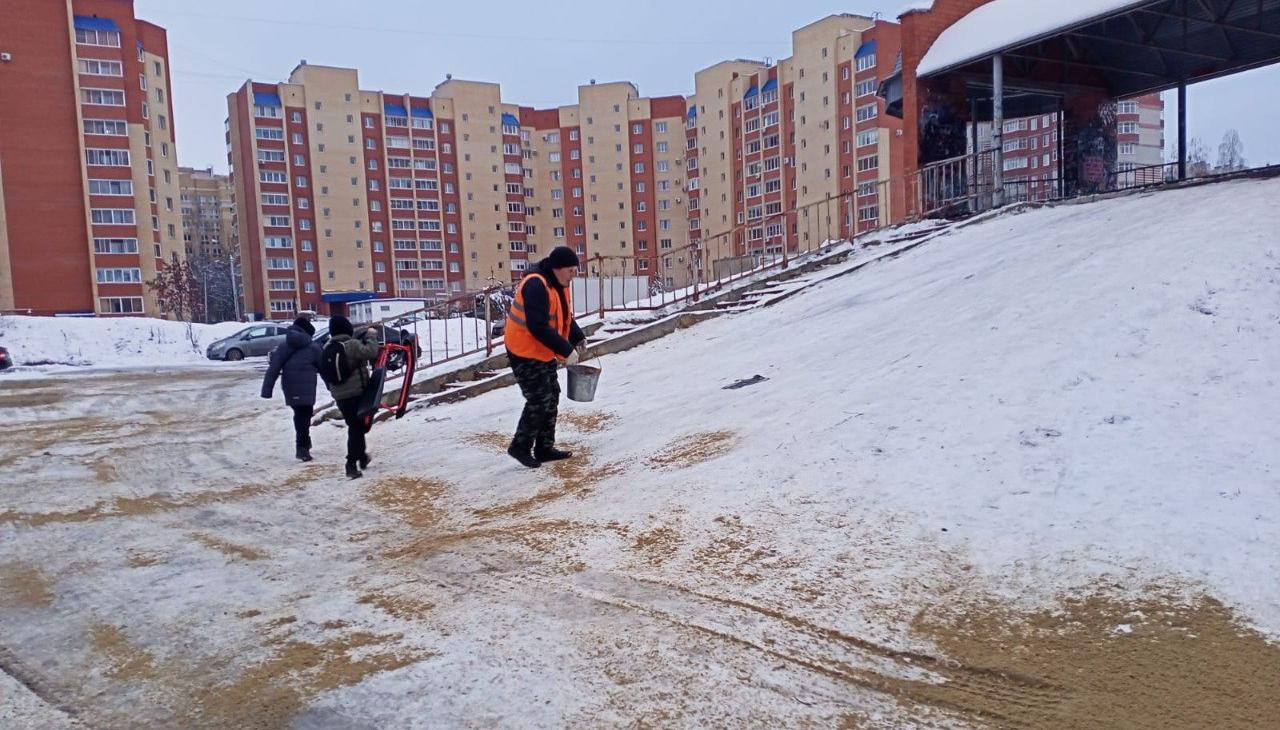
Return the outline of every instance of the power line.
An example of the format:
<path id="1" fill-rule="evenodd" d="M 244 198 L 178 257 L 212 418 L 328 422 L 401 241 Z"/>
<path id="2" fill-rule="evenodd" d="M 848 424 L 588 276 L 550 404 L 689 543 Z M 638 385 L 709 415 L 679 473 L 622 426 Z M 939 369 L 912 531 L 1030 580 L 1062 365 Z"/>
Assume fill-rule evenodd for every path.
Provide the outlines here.
<path id="1" fill-rule="evenodd" d="M 226 20 L 250 23 L 259 23 L 350 31 L 359 31 L 375 33 L 393 33 L 443 39 L 501 40 L 526 43 L 531 42 L 600 44 L 612 45 L 621 44 L 667 46 L 673 45 L 716 46 L 754 44 L 774 46 L 778 41 L 736 39 L 720 41 L 706 40 L 664 39 L 658 40 L 640 39 L 502 35 L 467 33 L 442 33 L 399 27 L 366 26 L 330 23 L 299 19 L 283 19 L 177 12 L 171 12 L 166 15 L 214 20 Z"/>

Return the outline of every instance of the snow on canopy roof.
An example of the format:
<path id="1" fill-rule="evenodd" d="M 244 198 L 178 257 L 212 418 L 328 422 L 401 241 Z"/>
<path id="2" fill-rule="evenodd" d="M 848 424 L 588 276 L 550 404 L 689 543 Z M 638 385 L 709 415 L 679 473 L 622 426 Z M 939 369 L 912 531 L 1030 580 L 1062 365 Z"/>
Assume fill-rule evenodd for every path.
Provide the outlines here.
<path id="1" fill-rule="evenodd" d="M 933 4 L 933 0 L 913 0 L 915 1 L 904 4 L 898 11 L 896 15 L 900 17 L 911 12 L 927 12 L 932 10 Z"/>
<path id="2" fill-rule="evenodd" d="M 1022 45 L 1054 32 L 1084 24 L 1134 7 L 1150 4 L 1154 0 L 1077 0 L 1050 3 L 1039 0 L 994 0 L 970 12 L 946 29 L 935 41 L 916 68 L 917 76 L 925 76 L 1008 49 Z"/>

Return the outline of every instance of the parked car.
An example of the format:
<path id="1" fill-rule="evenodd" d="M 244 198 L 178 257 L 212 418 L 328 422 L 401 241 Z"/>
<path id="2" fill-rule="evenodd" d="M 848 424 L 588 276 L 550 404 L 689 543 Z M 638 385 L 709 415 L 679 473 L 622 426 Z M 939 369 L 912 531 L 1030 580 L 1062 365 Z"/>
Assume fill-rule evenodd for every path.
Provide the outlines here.
<path id="1" fill-rule="evenodd" d="M 248 327 L 233 335 L 210 344 L 206 352 L 207 358 L 215 360 L 228 360 L 235 361 L 248 357 L 268 355 L 276 346 L 284 342 L 288 324 L 258 323 Z"/>
<path id="2" fill-rule="evenodd" d="M 6 348 L 0 346 L 0 370 L 4 370 L 12 366 L 12 360 Z"/>
<path id="3" fill-rule="evenodd" d="M 415 358 L 419 358 L 421 354 L 421 347 L 413 333 L 408 330 L 395 328 L 384 325 L 374 325 L 378 332 L 378 341 L 396 343 L 406 345 L 412 344 Z M 327 327 L 318 329 L 312 340 L 322 346 L 329 340 L 329 331 Z M 388 369 L 393 371 L 398 369 L 404 364 L 393 358 L 388 364 Z M 368 325 L 354 325 L 357 332 L 363 329 Z"/>

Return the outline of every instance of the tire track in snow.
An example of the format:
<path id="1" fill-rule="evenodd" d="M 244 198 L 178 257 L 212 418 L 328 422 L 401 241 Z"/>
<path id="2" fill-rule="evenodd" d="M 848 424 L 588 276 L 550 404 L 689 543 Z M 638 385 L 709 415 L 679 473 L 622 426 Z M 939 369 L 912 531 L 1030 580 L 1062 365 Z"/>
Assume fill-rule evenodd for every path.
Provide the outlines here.
<path id="1" fill-rule="evenodd" d="M 603 572 L 580 572 L 569 579 L 526 571 L 520 575 L 490 575 L 511 589 L 503 594 L 542 595 L 549 590 L 601 604 L 695 632 L 745 651 L 757 652 L 807 672 L 923 705 L 1001 724 L 1033 727 L 1056 716 L 1055 708 L 1066 699 L 1066 689 L 1043 680 L 995 668 L 977 667 L 924 653 L 897 650 L 811 622 L 806 619 L 735 598 L 720 596 L 653 579 Z"/>

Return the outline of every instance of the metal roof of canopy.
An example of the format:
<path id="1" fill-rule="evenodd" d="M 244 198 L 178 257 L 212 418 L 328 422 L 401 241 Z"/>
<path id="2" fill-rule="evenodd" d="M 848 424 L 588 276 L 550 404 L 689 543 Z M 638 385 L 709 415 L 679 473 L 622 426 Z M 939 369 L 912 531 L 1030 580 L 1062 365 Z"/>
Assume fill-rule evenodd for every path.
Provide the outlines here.
<path id="1" fill-rule="evenodd" d="M 1048 8 L 1030 0 L 994 0 L 964 17 L 941 35 L 934 45 L 943 44 L 945 65 L 922 63 L 918 74 L 922 79 L 955 72 L 990 77 L 990 58 L 1003 54 L 1006 84 L 1048 89 L 1090 86 L 1106 89 L 1112 97 L 1121 98 L 1172 88 L 1280 62 L 1280 0 L 1152 0 L 1099 5 L 1100 12 L 1082 20 L 1065 13 L 1062 18 L 1077 18 L 1046 30 L 1030 30 L 1031 35 L 1014 33 L 1002 41 L 996 32 L 979 33 L 971 41 L 962 34 L 975 34 L 974 23 L 1004 16 L 1000 9 L 1023 14 L 1028 5 Z"/>

